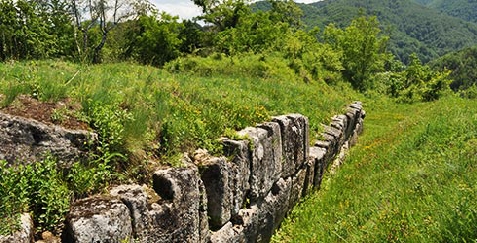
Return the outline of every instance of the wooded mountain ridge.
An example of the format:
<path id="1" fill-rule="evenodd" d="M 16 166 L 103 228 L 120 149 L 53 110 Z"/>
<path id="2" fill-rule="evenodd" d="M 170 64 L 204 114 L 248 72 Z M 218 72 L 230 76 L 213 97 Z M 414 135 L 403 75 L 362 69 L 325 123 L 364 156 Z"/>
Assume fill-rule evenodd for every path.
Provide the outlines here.
<path id="1" fill-rule="evenodd" d="M 410 53 L 417 53 L 420 59 L 425 63 L 430 61 L 450 52 L 459 50 L 477 44 L 477 15 L 473 14 L 477 11 L 477 1 L 459 0 L 403 0 L 399 1 L 393 0 L 327 0 L 308 4 L 298 4 L 304 13 L 302 19 L 308 28 L 318 27 L 322 30 L 328 25 L 332 23 L 339 27 L 347 26 L 352 20 L 360 15 L 376 15 L 386 35 L 390 36 L 388 48 L 394 54 L 403 62 L 408 64 Z M 257 3 L 259 9 L 266 8 L 266 2 Z"/>

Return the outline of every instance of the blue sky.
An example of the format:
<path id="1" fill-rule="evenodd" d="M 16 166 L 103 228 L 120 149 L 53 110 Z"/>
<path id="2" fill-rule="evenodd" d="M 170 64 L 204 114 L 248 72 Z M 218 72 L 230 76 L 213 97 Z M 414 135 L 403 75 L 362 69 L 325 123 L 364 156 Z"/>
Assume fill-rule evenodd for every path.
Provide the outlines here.
<path id="1" fill-rule="evenodd" d="M 191 18 L 200 14 L 200 9 L 193 4 L 192 0 L 152 0 L 152 4 L 153 2 L 159 10 L 159 12 L 164 11 L 170 14 L 179 16 L 183 19 L 187 19 Z M 297 0 L 294 2 L 306 3 L 310 3 L 320 1 L 318 0 Z"/>

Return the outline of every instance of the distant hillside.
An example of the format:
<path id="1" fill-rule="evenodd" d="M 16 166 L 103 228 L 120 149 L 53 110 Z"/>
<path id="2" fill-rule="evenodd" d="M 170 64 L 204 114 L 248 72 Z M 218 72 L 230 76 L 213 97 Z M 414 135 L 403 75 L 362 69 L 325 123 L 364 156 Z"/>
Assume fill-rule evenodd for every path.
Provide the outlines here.
<path id="1" fill-rule="evenodd" d="M 470 22 L 477 23 L 477 0 L 413 0 L 418 3 L 437 10 L 447 14 Z"/>
<path id="2" fill-rule="evenodd" d="M 401 1 L 385 0 L 327 0 L 310 4 L 300 4 L 304 14 L 303 21 L 309 27 L 317 26 L 323 29 L 327 24 L 334 23 L 338 26 L 343 27 L 349 25 L 350 21 L 361 14 L 376 15 L 382 26 L 385 34 L 391 37 L 389 45 L 390 51 L 393 53 L 406 64 L 410 53 L 416 52 L 423 62 L 427 62 L 445 54 L 454 51 L 477 44 L 477 24 L 467 22 L 457 18 L 449 16 L 434 9 L 425 6 L 422 4 L 431 4 L 431 0 L 418 0 L 421 4 L 408 0 Z"/>
<path id="3" fill-rule="evenodd" d="M 452 90 L 464 90 L 469 88 L 472 86 L 477 84 L 477 46 L 466 48 L 456 52 L 450 53 L 432 62 L 430 66 L 436 67 L 440 69 L 447 69 L 451 71 L 450 77 L 455 81 L 451 85 Z"/>

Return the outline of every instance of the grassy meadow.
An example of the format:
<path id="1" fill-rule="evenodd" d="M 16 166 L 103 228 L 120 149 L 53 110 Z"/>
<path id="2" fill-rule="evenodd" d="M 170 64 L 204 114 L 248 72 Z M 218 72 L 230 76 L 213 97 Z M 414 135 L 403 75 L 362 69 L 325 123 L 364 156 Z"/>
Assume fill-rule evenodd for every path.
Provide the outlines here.
<path id="1" fill-rule="evenodd" d="M 477 235 L 477 101 L 450 97 L 436 102 L 410 105 L 399 105 L 383 99 L 365 100 L 364 104 L 367 114 L 365 121 L 365 133 L 361 136 L 357 146 L 351 149 L 348 159 L 335 175 L 327 174 L 321 190 L 308 198 L 294 210 L 273 238 L 272 242 L 476 242 Z"/>

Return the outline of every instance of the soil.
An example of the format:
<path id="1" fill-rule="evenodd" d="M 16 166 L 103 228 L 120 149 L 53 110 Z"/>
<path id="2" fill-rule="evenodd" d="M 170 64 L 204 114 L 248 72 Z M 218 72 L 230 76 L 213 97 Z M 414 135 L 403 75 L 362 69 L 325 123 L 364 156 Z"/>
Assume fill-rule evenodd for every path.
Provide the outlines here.
<path id="1" fill-rule="evenodd" d="M 33 119 L 46 124 L 53 124 L 61 126 L 68 129 L 77 130 L 91 130 L 86 122 L 79 120 L 74 114 L 78 114 L 81 109 L 81 105 L 73 102 L 71 99 L 64 99 L 56 103 L 48 102 L 41 102 L 29 96 L 24 95 L 20 95 L 9 105 L 0 109 L 0 112 L 12 115 Z"/>

